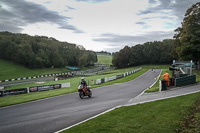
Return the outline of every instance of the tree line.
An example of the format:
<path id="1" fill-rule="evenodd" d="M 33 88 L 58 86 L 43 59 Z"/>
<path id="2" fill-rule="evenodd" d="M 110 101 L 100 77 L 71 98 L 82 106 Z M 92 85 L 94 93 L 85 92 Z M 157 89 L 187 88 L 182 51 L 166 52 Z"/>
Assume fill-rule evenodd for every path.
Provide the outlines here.
<path id="1" fill-rule="evenodd" d="M 172 48 L 173 50 L 173 44 L 174 40 L 172 39 L 168 39 L 161 41 L 147 42 L 143 44 L 139 44 L 131 47 L 127 46 L 126 46 L 118 52 L 115 53 L 112 61 L 113 65 L 119 68 L 123 68 L 131 66 L 141 65 L 146 64 L 170 64 L 174 58 L 175 60 L 176 58 L 176 57 L 173 53 Z"/>
<path id="2" fill-rule="evenodd" d="M 118 52 L 114 54 L 112 62 L 115 67 L 121 68 L 138 65 L 149 64 L 171 64 L 173 59 L 174 60 L 192 60 L 194 61 L 196 65 L 200 60 L 200 1 L 195 4 L 186 11 L 181 27 L 178 27 L 175 31 L 174 39 L 168 39 L 161 41 L 147 42 L 143 44 L 139 44 L 135 46 L 130 47 L 126 46 Z"/>
<path id="3" fill-rule="evenodd" d="M 58 67 L 73 66 L 79 66 L 79 67 L 92 65 L 93 64 L 98 61 L 97 60 L 97 56 L 95 52 L 86 50 L 83 46 L 69 43 L 67 42 L 61 42 L 53 38 L 49 38 L 45 36 L 30 36 L 26 34 L 13 33 L 7 32 L 0 32 L 0 58 L 6 60 L 11 61 L 15 63 L 23 65 L 30 68 Z"/>

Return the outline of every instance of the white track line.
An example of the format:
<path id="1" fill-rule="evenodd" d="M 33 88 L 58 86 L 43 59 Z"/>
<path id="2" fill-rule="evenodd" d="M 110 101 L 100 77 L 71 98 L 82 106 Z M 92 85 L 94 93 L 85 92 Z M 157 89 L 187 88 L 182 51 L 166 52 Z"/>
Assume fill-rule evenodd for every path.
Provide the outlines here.
<path id="1" fill-rule="evenodd" d="M 128 102 L 131 102 L 136 98 L 142 95 L 143 93 L 144 95 L 144 92 L 148 89 L 150 89 L 148 88 L 146 89 L 142 92 L 142 93 L 135 97 L 129 100 Z M 154 84 L 155 86 L 155 84 L 158 80 L 160 78 L 156 78 L 158 79 L 149 87 L 151 88 Z M 159 75 L 162 73 L 162 68 L 161 71 Z"/>
<path id="2" fill-rule="evenodd" d="M 121 105 L 119 106 L 115 106 L 117 107 L 112 108 L 101 113 L 87 119 L 75 124 L 68 127 L 60 130 L 54 133 L 59 133 L 63 131 L 71 128 L 78 125 L 88 121 L 97 117 L 104 114 L 109 112 L 117 108 L 121 107 Z"/>
<path id="3" fill-rule="evenodd" d="M 200 90 L 195 91 L 191 92 L 190 92 L 177 95 L 169 96 L 161 98 L 151 100 L 141 101 L 143 102 L 138 102 L 131 104 L 123 105 L 126 106 L 130 106 L 139 104 L 143 104 L 144 103 L 156 101 L 166 99 L 177 97 L 191 94 L 200 92 Z"/>

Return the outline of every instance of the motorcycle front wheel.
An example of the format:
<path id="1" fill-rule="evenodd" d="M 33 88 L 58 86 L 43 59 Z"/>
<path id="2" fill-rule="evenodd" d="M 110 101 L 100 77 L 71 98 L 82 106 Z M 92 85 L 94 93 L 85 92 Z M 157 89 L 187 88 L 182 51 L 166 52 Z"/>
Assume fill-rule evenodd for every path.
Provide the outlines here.
<path id="1" fill-rule="evenodd" d="M 79 92 L 79 96 L 82 100 L 84 97 L 83 91 L 81 91 Z"/>
<path id="2" fill-rule="evenodd" d="M 92 97 L 92 92 L 93 91 L 89 90 L 88 95 L 88 97 Z"/>

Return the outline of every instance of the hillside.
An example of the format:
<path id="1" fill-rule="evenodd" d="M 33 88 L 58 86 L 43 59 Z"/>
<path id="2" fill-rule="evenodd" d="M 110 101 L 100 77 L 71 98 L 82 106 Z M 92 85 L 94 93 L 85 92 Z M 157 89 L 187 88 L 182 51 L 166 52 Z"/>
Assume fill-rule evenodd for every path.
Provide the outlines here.
<path id="1" fill-rule="evenodd" d="M 62 68 L 58 69 L 56 68 L 52 69 L 48 68 L 38 69 L 30 69 L 17 64 L 13 63 L 0 59 L 0 80 L 16 78 L 20 78 L 25 77 L 41 75 L 48 74 L 64 72 L 69 71 L 66 69 Z"/>
<path id="2" fill-rule="evenodd" d="M 112 57 L 113 59 L 112 55 L 97 55 L 98 63 L 101 64 L 112 65 Z"/>
<path id="3" fill-rule="evenodd" d="M 96 53 L 95 52 L 86 50 L 83 46 L 69 43 L 67 42 L 63 42 L 56 40 L 56 39 L 43 36 L 32 36 L 25 34 L 16 33 L 4 32 L 0 32 L 0 59 L 2 59 L 13 62 L 25 66 L 29 68 L 49 68 L 53 66 L 53 67 L 60 68 L 67 66 L 77 66 L 82 67 L 89 66 L 93 64 L 97 61 Z"/>

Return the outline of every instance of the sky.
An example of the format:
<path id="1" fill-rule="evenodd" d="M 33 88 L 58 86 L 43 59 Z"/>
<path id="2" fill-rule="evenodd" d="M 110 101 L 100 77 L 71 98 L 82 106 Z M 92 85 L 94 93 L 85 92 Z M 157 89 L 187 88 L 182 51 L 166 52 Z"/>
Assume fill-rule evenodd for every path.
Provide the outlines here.
<path id="1" fill-rule="evenodd" d="M 79 45 L 83 45 L 87 50 L 115 52 L 120 50 L 125 46 L 133 46 L 137 44 L 142 44 L 151 41 L 161 41 L 164 39 L 172 39 L 176 28 L 180 27 L 184 17 L 186 10 L 199 1 L 200 0 L 0 0 L 0 31 L 7 31 L 15 33 L 24 33 L 33 36 L 37 35 L 42 36 L 52 37 L 60 41 L 63 41 Z"/>

